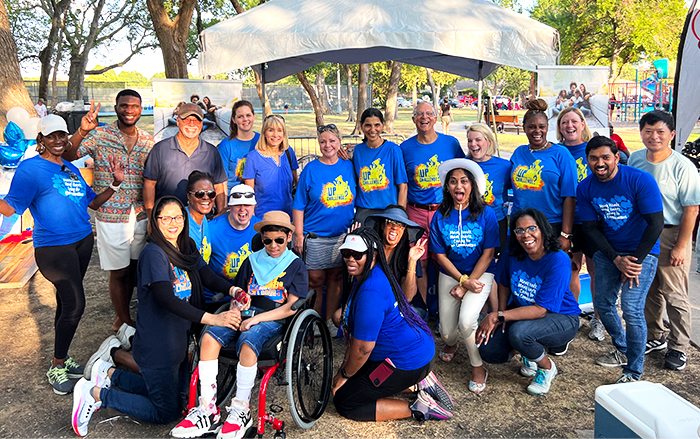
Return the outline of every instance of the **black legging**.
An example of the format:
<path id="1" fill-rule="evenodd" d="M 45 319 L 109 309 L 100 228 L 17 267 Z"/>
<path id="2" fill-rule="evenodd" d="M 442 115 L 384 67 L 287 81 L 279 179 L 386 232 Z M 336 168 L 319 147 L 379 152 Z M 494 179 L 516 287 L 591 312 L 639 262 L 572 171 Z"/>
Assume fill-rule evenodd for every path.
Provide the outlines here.
<path id="1" fill-rule="evenodd" d="M 89 264 L 94 243 L 94 238 L 91 232 L 87 237 L 77 242 L 68 245 L 39 247 L 35 249 L 35 259 L 39 270 L 45 278 L 52 282 L 56 289 L 56 297 L 57 305 L 55 319 L 55 336 L 54 357 L 58 359 L 67 359 L 69 348 L 85 308 L 85 296 L 83 286 L 83 280 Z"/>

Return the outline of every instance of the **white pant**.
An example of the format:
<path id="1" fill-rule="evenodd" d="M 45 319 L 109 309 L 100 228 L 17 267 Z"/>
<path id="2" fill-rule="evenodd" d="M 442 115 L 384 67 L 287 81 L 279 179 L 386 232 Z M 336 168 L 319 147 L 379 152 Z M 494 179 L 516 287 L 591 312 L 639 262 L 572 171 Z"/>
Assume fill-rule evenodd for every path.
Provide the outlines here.
<path id="1" fill-rule="evenodd" d="M 97 246 L 101 268 L 108 271 L 119 270 L 128 267 L 131 260 L 137 260 L 141 251 L 146 246 L 147 230 L 147 219 L 136 221 L 135 209 L 132 207 L 130 212 L 129 221 L 125 223 L 109 223 L 100 221 L 95 218 L 95 227 L 97 234 Z"/>
<path id="2" fill-rule="evenodd" d="M 471 365 L 476 368 L 482 365 L 481 357 L 475 343 L 475 335 L 479 314 L 488 298 L 494 281 L 494 274 L 486 273 L 478 279 L 484 285 L 482 292 L 478 294 L 468 290 L 460 301 L 449 294 L 451 289 L 459 283 L 450 276 L 440 272 L 438 282 L 439 318 L 441 336 L 448 346 L 454 346 L 457 342 L 458 333 L 461 333 L 465 341 Z"/>

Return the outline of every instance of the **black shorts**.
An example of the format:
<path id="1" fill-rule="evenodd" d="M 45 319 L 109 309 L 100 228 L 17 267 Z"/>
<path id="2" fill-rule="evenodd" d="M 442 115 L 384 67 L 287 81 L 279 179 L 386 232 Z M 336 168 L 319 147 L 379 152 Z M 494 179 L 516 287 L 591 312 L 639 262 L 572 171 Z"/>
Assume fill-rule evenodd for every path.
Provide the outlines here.
<path id="1" fill-rule="evenodd" d="M 347 381 L 336 393 L 334 397 L 334 404 L 338 413 L 343 417 L 357 421 L 376 422 L 376 400 L 396 395 L 425 378 L 431 370 L 431 362 L 420 368 L 413 370 L 403 370 L 397 369 L 381 384 L 377 387 L 371 382 L 370 375 L 383 361 L 367 361 L 359 371 L 351 377 Z"/>

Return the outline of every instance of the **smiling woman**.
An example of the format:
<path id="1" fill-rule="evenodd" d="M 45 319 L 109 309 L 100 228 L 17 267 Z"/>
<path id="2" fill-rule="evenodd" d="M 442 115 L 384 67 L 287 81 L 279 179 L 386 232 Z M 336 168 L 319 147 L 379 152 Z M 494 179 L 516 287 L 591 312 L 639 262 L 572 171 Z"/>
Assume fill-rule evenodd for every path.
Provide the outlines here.
<path id="1" fill-rule="evenodd" d="M 194 171 L 188 176 L 187 191 L 187 197 L 188 203 L 187 210 L 190 220 L 189 236 L 194 240 L 201 255 L 205 262 L 209 263 L 211 252 L 211 240 L 209 232 L 209 224 L 206 216 L 210 213 L 214 205 L 216 194 L 214 187 L 213 180 L 210 174 L 198 171 Z"/>

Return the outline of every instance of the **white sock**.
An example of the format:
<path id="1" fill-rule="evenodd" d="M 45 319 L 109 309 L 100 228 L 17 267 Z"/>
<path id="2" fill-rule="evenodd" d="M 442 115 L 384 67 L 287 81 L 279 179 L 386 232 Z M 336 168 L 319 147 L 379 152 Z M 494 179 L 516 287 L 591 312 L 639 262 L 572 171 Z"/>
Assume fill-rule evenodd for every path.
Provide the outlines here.
<path id="1" fill-rule="evenodd" d="M 199 374 L 201 398 L 205 400 L 210 408 L 215 410 L 216 405 L 217 387 L 218 359 L 213 360 L 200 361 L 198 365 L 199 369 Z"/>
<path id="2" fill-rule="evenodd" d="M 236 398 L 249 403 L 252 389 L 254 386 L 257 373 L 257 363 L 249 367 L 242 366 L 240 361 L 237 366 L 237 381 Z"/>

